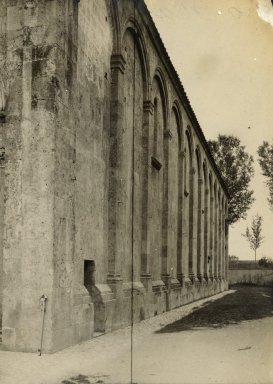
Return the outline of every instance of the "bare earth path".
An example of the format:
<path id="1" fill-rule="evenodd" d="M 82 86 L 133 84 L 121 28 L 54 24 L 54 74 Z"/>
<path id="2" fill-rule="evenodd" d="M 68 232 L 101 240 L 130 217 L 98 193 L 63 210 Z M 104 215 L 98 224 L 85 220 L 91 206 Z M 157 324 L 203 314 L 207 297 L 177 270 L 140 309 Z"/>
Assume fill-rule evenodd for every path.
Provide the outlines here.
<path id="1" fill-rule="evenodd" d="M 260 287 L 235 287 L 231 291 L 194 303 L 145 321 L 134 326 L 133 359 L 133 382 L 138 384 L 211 383 L 249 384 L 254 383 L 273 384 L 273 289 Z M 40 357 L 34 354 L 0 352 L 0 384 L 57 384 L 130 383 L 131 352 L 130 329 L 126 328 L 100 337 L 52 355 L 44 355 Z"/>

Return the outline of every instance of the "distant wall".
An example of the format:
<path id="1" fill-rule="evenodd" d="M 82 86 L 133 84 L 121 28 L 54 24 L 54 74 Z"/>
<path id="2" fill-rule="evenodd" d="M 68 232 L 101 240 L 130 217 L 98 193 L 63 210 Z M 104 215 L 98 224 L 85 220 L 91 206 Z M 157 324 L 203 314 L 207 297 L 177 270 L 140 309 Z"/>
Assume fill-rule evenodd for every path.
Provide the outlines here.
<path id="1" fill-rule="evenodd" d="M 229 284 L 231 285 L 233 284 L 244 283 L 262 285 L 273 285 L 273 269 L 259 269 L 261 268 L 253 269 L 247 269 L 243 268 L 245 269 L 230 269 L 229 272 Z"/>

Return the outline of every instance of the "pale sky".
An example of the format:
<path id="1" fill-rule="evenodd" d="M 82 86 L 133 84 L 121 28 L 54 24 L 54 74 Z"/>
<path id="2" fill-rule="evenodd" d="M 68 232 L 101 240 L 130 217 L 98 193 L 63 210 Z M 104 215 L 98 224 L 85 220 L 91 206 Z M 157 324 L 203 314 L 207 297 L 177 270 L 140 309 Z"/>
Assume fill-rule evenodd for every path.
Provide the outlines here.
<path id="1" fill-rule="evenodd" d="M 270 209 L 267 201 L 268 193 L 257 159 L 257 149 L 264 139 L 272 143 L 273 133 L 273 8 L 270 0 L 145 0 L 173 63 L 180 77 L 199 122 L 207 139 L 215 139 L 219 133 L 237 135 L 248 152 L 255 157 L 255 175 L 252 184 L 256 199 L 246 219 L 236 223 L 230 229 L 229 253 L 237 256 L 241 259 L 255 259 L 245 238 L 241 235 L 250 224 L 253 216 L 258 212 L 263 218 L 263 228 L 264 242 L 257 252 L 258 259 L 263 256 L 273 258 L 273 213 Z"/>

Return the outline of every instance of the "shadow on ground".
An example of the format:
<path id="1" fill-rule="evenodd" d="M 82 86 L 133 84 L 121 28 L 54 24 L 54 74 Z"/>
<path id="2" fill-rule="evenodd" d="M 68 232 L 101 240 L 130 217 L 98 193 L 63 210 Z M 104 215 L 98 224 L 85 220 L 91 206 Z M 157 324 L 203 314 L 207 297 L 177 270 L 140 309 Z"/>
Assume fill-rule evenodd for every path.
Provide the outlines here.
<path id="1" fill-rule="evenodd" d="M 231 324 L 236 324 L 246 320 L 253 320 L 273 316 L 273 287 L 243 286 L 234 286 L 229 288 L 237 290 L 235 292 L 227 295 L 222 298 L 215 301 L 209 301 L 187 316 L 164 327 L 155 333 L 168 333 L 192 330 L 199 330 L 203 328 L 219 328 Z"/>
<path id="2" fill-rule="evenodd" d="M 107 375 L 93 376 L 88 376 L 80 374 L 78 375 L 69 379 L 61 381 L 61 384 L 106 384 L 105 379 L 109 377 Z"/>

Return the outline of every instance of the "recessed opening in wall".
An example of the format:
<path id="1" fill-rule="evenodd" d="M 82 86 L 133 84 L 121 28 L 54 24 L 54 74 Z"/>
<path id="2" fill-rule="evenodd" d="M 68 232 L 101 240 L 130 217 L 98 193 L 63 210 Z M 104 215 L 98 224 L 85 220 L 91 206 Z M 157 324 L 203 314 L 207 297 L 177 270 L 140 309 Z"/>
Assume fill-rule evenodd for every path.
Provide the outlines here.
<path id="1" fill-rule="evenodd" d="M 0 123 L 5 123 L 6 121 L 6 116 L 4 112 L 0 112 Z"/>
<path id="2" fill-rule="evenodd" d="M 160 161 L 154 157 L 152 155 L 151 160 L 151 164 L 155 169 L 159 171 L 161 169 L 162 165 Z"/>
<path id="3" fill-rule="evenodd" d="M 84 260 L 84 286 L 87 287 L 91 287 L 95 285 L 95 261 L 93 260 Z"/>

